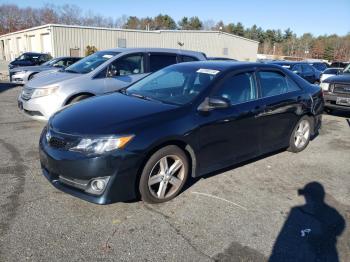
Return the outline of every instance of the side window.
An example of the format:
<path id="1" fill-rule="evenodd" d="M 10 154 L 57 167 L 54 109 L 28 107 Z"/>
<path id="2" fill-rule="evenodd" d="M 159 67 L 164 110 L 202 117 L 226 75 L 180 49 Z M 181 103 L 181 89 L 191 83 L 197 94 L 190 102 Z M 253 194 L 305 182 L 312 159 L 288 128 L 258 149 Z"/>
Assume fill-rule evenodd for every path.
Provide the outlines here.
<path id="1" fill-rule="evenodd" d="M 133 55 L 130 55 L 122 57 L 116 60 L 109 65 L 108 71 L 107 73 L 109 77 L 122 76 L 137 74 L 141 74 L 144 73 L 144 65 L 143 58 L 144 58 L 143 54 L 137 54 Z"/>
<path id="2" fill-rule="evenodd" d="M 300 88 L 293 80 L 288 77 L 286 77 L 288 87 L 287 90 L 289 92 L 297 91 L 301 89 Z"/>
<path id="3" fill-rule="evenodd" d="M 293 71 L 299 71 L 297 72 L 302 73 L 302 69 L 301 65 L 295 65 L 292 70 Z"/>
<path id="4" fill-rule="evenodd" d="M 152 54 L 151 52 L 150 57 L 150 71 L 153 72 L 157 71 L 167 66 L 178 63 L 177 62 L 176 57 L 176 55 L 168 54 Z"/>
<path id="5" fill-rule="evenodd" d="M 195 57 L 183 55 L 180 57 L 182 58 L 182 62 L 190 62 L 197 61 L 199 60 Z"/>
<path id="6" fill-rule="evenodd" d="M 311 66 L 309 65 L 305 65 L 307 64 L 303 65 L 302 64 L 303 72 L 307 74 L 312 74 L 314 72 Z"/>
<path id="7" fill-rule="evenodd" d="M 267 97 L 274 96 L 285 93 L 289 90 L 288 89 L 287 78 L 282 74 L 278 72 L 268 71 L 262 71 L 258 73 L 260 81 L 262 98 L 263 97 Z"/>
<path id="8" fill-rule="evenodd" d="M 237 104 L 247 102 L 253 100 L 257 98 L 256 87 L 254 77 L 252 73 L 242 73 L 235 75 L 231 76 L 224 80 L 224 81 L 217 91 L 212 96 L 227 98 L 226 99 L 230 100 L 231 104 Z"/>

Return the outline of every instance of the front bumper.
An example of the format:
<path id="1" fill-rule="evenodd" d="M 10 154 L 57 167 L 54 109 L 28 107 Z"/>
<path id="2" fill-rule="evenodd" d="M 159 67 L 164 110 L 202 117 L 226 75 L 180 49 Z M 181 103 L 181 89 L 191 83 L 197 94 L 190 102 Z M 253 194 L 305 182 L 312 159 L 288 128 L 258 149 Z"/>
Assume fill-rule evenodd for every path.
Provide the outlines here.
<path id="1" fill-rule="evenodd" d="M 28 81 L 28 75 L 25 73 L 21 73 L 11 72 L 10 75 L 10 80 L 12 83 L 21 84 L 26 84 Z"/>
<path id="2" fill-rule="evenodd" d="M 28 100 L 25 100 L 21 97 L 21 93 L 18 98 L 18 108 L 29 117 L 35 120 L 43 121 L 47 121 L 53 113 L 54 113 L 59 110 L 63 106 L 63 102 L 61 102 L 62 99 L 55 95 L 56 94 L 36 98 L 32 98 Z"/>
<path id="3" fill-rule="evenodd" d="M 344 98 L 349 98 L 350 100 L 350 94 L 339 94 L 327 92 L 324 93 L 325 107 L 327 108 L 339 110 L 346 111 L 350 111 L 350 104 L 349 106 L 345 105 L 340 105 L 335 102 L 337 102 L 337 98 L 341 97 Z"/>
<path id="4" fill-rule="evenodd" d="M 71 195 L 96 204 L 107 204 L 134 199 L 137 195 L 136 184 L 137 179 L 138 167 L 141 163 L 141 156 L 137 154 L 124 150 L 116 151 L 114 153 L 98 156 L 90 157 L 77 152 L 73 152 L 63 149 L 54 148 L 47 143 L 44 133 L 46 133 L 45 128 L 41 136 L 39 145 L 40 159 L 43 174 L 50 182 L 56 188 Z M 89 181 L 94 178 L 103 177 L 110 177 L 106 187 L 101 195 L 94 195 L 86 192 L 81 188 L 66 183 L 60 179 L 60 176 L 70 180 Z"/>

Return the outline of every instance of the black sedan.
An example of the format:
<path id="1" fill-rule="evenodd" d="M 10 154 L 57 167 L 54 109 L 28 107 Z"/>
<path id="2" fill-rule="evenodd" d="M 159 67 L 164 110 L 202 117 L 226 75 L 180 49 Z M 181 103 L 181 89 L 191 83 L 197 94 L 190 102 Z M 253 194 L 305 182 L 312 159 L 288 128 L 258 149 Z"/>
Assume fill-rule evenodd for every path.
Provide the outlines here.
<path id="1" fill-rule="evenodd" d="M 70 194 L 98 204 L 104 204 L 132 199 L 140 195 L 144 201 L 152 203 L 166 202 L 178 195 L 189 176 L 197 177 L 242 161 L 248 160 L 269 152 L 285 148 L 293 152 L 303 151 L 319 128 L 324 104 L 321 89 L 312 85 L 291 72 L 278 66 L 254 63 L 224 62 L 206 62 L 183 63 L 171 66 L 152 74 L 119 92 L 85 100 L 61 110 L 51 117 L 40 138 L 40 159 L 43 173 L 54 186 Z"/>

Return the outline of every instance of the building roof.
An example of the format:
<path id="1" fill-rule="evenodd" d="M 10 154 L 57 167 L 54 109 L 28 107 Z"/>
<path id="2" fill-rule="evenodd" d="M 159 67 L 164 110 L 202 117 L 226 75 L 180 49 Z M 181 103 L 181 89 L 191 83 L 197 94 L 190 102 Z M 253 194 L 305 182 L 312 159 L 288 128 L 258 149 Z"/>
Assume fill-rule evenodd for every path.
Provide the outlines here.
<path id="1" fill-rule="evenodd" d="M 0 38 L 3 37 L 9 36 L 14 34 L 28 32 L 35 30 L 53 27 L 74 28 L 88 29 L 101 30 L 115 31 L 132 32 L 153 33 L 169 32 L 178 33 L 212 33 L 221 34 L 237 38 L 252 42 L 259 43 L 259 42 L 254 40 L 243 37 L 228 33 L 220 31 L 202 30 L 149 30 L 151 31 L 143 30 L 128 29 L 118 28 L 94 27 L 88 26 L 73 25 L 55 24 L 54 24 L 45 24 L 47 25 L 43 25 L 26 29 L 2 35 L 0 35 Z"/>

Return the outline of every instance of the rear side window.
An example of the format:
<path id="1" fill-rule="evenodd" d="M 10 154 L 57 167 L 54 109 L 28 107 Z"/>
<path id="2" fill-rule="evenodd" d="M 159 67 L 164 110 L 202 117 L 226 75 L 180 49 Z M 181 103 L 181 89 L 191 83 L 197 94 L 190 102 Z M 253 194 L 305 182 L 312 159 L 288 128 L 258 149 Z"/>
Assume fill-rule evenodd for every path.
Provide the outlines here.
<path id="1" fill-rule="evenodd" d="M 288 87 L 287 78 L 282 74 L 278 72 L 266 71 L 262 71 L 258 73 L 260 81 L 261 91 L 262 98 L 263 97 L 267 97 L 279 95 L 287 92 L 288 91 Z"/>
<path id="2" fill-rule="evenodd" d="M 303 66 L 302 64 L 303 71 L 304 73 L 309 74 L 314 72 L 313 68 L 309 65 L 304 64 Z"/>
<path id="3" fill-rule="evenodd" d="M 233 104 L 238 104 L 246 102 L 253 100 L 257 98 L 255 81 L 252 73 L 243 73 L 231 76 L 226 79 L 219 88 L 213 95 L 217 97 L 221 97 L 229 100 Z"/>
<path id="4" fill-rule="evenodd" d="M 182 58 L 182 62 L 189 62 L 198 61 L 198 59 L 194 57 L 190 56 L 182 55 L 181 58 Z"/>
<path id="5" fill-rule="evenodd" d="M 151 52 L 150 57 L 150 71 L 153 72 L 157 71 L 167 66 L 178 63 L 177 62 L 176 55 L 166 54 L 152 54 Z"/>

